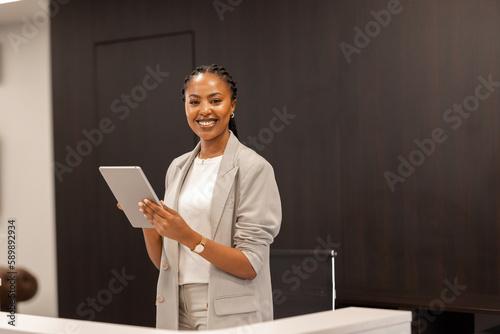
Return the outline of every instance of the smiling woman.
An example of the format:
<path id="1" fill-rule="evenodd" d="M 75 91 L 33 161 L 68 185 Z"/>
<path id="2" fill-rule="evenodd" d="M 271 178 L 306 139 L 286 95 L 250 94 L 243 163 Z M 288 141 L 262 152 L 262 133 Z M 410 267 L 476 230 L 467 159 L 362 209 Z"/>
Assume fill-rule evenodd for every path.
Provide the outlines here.
<path id="1" fill-rule="evenodd" d="M 189 114 L 195 115 L 201 106 L 200 105 L 202 96 L 196 94 L 203 93 L 203 91 L 197 92 L 200 90 L 207 89 L 205 98 L 205 102 L 211 104 L 213 109 L 226 116 L 230 115 L 231 119 L 227 122 L 223 121 L 218 123 L 227 124 L 229 128 L 238 138 L 234 117 L 234 112 L 236 105 L 236 97 L 237 91 L 236 84 L 229 73 L 222 67 L 215 65 L 209 66 L 200 66 L 185 78 L 184 86 L 181 91 L 183 96 L 183 100 L 186 104 L 186 113 L 188 118 L 188 122 L 193 131 L 199 136 L 193 127 L 189 119 Z M 203 122 L 208 126 L 207 120 L 199 119 L 198 122 Z M 188 84 L 190 89 L 189 95 L 185 93 L 188 88 Z M 196 85 L 190 85 L 192 80 Z M 187 102 L 185 96 L 188 95 Z M 217 121 L 217 118 L 212 121 Z"/>
<path id="2" fill-rule="evenodd" d="M 195 134 L 202 139 L 202 145 L 200 155 L 206 158 L 211 158 L 222 154 L 229 135 L 228 128 L 230 117 L 233 117 L 236 104 L 236 100 L 233 96 L 231 89 L 217 74 L 209 73 L 198 73 L 188 81 L 185 103 L 186 114 L 189 125 Z"/>
<path id="3" fill-rule="evenodd" d="M 194 150 L 174 160 L 167 171 L 165 196 L 161 206 L 147 200 L 139 203 L 141 210 L 154 228 L 143 229 L 147 251 L 151 260 L 160 271 L 157 288 L 157 327 L 168 329 L 216 329 L 272 320 L 273 307 L 269 262 L 269 247 L 278 233 L 281 223 L 281 203 L 273 169 L 267 161 L 252 150 L 241 144 L 237 138 L 234 117 L 236 102 L 236 85 L 231 76 L 223 67 L 212 65 L 199 67 L 186 77 L 182 91 L 188 125 L 201 140 Z"/>

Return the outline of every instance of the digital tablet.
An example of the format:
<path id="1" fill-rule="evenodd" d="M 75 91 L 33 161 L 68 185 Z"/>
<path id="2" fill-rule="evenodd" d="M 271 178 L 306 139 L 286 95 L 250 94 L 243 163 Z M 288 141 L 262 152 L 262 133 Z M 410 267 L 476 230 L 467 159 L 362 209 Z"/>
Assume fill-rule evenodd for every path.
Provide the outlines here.
<path id="1" fill-rule="evenodd" d="M 142 170 L 140 166 L 101 166 L 99 169 L 104 178 L 116 199 L 122 208 L 131 225 L 136 228 L 153 228 L 152 224 L 145 218 L 143 213 L 139 211 L 138 202 L 148 199 L 155 202 L 161 206 L 160 201 L 154 191 Z"/>

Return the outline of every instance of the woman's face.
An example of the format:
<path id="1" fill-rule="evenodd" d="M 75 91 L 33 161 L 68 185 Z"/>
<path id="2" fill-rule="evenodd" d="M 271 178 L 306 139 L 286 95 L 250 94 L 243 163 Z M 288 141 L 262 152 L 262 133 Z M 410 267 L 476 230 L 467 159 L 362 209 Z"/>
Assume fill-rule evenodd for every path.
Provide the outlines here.
<path id="1" fill-rule="evenodd" d="M 226 82 L 217 75 L 212 73 L 202 73 L 193 77 L 186 87 L 185 94 L 185 107 L 188 124 L 196 135 L 202 140 L 208 141 L 216 139 L 227 134 L 229 121 L 236 105 L 236 100 L 231 101 L 231 90 Z"/>

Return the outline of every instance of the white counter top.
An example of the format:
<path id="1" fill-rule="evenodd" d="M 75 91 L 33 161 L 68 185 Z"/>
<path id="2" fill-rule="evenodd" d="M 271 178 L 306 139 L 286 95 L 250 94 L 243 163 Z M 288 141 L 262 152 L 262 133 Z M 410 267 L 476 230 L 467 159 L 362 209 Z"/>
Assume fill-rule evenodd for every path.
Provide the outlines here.
<path id="1" fill-rule="evenodd" d="M 272 333 L 306 333 L 310 334 L 331 333 L 346 334 L 350 333 L 393 334 L 410 334 L 412 316 L 410 311 L 403 311 L 367 308 L 350 307 L 347 308 L 304 315 L 257 324 L 219 330 L 208 331 L 208 332 L 226 334 L 232 333 L 245 334 Z M 157 330 L 152 328 L 112 324 L 80 320 L 54 318 L 20 314 L 16 314 L 16 326 L 9 325 L 9 313 L 0 312 L 0 333 L 25 334 L 39 333 L 44 334 L 91 334 L 104 333 L 109 334 L 172 333 L 177 331 L 163 330 Z M 183 331 L 184 334 L 191 331 Z"/>

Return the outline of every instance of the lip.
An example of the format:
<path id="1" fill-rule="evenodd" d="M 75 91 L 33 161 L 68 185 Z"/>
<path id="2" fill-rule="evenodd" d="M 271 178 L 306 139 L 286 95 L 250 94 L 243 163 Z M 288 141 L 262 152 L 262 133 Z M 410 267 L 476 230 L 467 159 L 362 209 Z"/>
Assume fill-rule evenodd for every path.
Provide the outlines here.
<path id="1" fill-rule="evenodd" d="M 203 119 L 201 120 L 196 120 L 196 121 L 202 129 L 203 128 L 209 128 L 214 127 L 218 120 L 216 119 Z"/>

